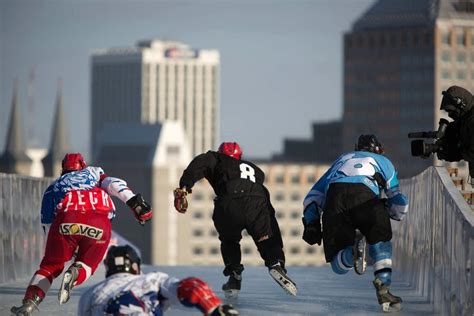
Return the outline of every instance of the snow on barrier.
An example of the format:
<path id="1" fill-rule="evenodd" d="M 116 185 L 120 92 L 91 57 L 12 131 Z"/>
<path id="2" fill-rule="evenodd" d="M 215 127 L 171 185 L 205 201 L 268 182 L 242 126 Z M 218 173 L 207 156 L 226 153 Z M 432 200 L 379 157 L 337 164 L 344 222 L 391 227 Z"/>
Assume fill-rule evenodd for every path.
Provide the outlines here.
<path id="1" fill-rule="evenodd" d="M 0 274 L 0 283 L 12 281 L 23 278 L 30 277 L 32 273 L 36 270 L 44 252 L 44 247 L 45 237 L 40 224 L 40 209 L 42 194 L 52 180 L 46 179 L 41 179 L 11 174 L 0 174 Z"/>
<path id="2" fill-rule="evenodd" d="M 435 313 L 455 315 L 474 315 L 474 271 L 472 271 L 474 259 L 474 213 L 464 199 L 459 191 L 454 185 L 447 171 L 440 167 L 431 167 L 413 178 L 401 180 L 401 191 L 408 195 L 410 202 L 410 210 L 405 220 L 398 225 L 394 238 L 394 266 L 416 290 L 433 304 Z"/>

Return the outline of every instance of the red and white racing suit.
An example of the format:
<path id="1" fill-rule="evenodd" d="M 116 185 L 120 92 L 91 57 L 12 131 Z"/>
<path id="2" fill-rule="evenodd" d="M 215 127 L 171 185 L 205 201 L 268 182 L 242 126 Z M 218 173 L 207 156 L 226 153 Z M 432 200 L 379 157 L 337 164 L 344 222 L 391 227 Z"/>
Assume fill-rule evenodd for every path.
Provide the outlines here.
<path id="1" fill-rule="evenodd" d="M 77 253 L 73 262 L 78 268 L 78 275 L 75 285 L 79 285 L 88 279 L 95 271 L 107 251 L 111 235 L 111 224 L 109 219 L 114 212 L 115 208 L 110 195 L 116 196 L 125 202 L 135 195 L 127 186 L 126 182 L 120 179 L 106 176 L 101 168 L 93 167 L 88 167 L 82 170 L 66 174 L 57 179 L 48 189 L 45 193 L 45 197 L 55 189 L 55 197 L 63 198 L 59 201 L 54 201 L 55 208 L 54 217 L 48 233 L 45 252 L 39 268 L 32 278 L 26 291 L 24 299 L 42 300 L 51 286 L 53 279 L 59 276 L 63 270 L 66 262 L 72 259 L 77 248 Z M 54 200 L 54 193 L 50 199 Z M 43 198 L 43 204 L 47 204 Z"/>

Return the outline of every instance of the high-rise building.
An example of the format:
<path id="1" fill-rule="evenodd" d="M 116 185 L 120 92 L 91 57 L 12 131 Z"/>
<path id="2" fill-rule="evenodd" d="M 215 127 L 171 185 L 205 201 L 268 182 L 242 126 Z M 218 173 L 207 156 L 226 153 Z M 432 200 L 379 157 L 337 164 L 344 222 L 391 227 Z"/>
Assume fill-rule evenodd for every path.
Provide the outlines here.
<path id="1" fill-rule="evenodd" d="M 398 168 L 402 177 L 414 175 L 433 163 L 433 158 L 425 160 L 411 157 L 410 150 L 410 142 L 406 135 L 410 132 L 436 130 L 442 113 L 439 109 L 442 96 L 441 92 L 452 85 L 458 85 L 474 92 L 474 0 L 378 0 L 354 23 L 351 31 L 344 35 L 344 103 L 343 126 L 343 150 L 351 150 L 358 135 L 365 133 L 375 133 L 386 148 L 387 154 Z"/>
<path id="2" fill-rule="evenodd" d="M 330 165 L 338 156 L 342 154 L 342 121 L 330 121 L 328 122 L 316 122 L 312 124 L 312 135 L 311 139 L 303 139 L 299 138 L 285 139 L 284 144 L 283 152 L 273 156 L 273 161 L 286 161 L 314 163 Z"/>
<path id="3" fill-rule="evenodd" d="M 108 49 L 94 53 L 91 58 L 91 88 L 92 156 L 97 155 L 98 136 L 104 123 L 132 123 L 151 124 L 168 120 L 177 120 L 182 121 L 193 155 L 195 155 L 216 147 L 219 129 L 219 102 L 220 58 L 218 50 L 201 50 L 193 49 L 183 43 L 157 40 L 139 41 L 136 47 L 123 49 Z"/>

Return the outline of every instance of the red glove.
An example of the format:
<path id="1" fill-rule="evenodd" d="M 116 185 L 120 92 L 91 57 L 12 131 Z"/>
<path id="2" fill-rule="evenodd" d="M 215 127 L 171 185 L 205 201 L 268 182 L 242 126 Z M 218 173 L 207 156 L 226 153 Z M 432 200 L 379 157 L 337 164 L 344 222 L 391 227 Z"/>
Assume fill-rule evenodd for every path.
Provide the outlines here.
<path id="1" fill-rule="evenodd" d="M 147 203 L 146 203 L 141 194 L 138 193 L 127 201 L 126 203 L 131 209 L 132 210 L 135 217 L 139 222 L 140 224 L 144 225 L 144 223 L 152 219 L 152 210 L 151 206 Z"/>
<path id="2" fill-rule="evenodd" d="M 177 292 L 178 298 L 183 305 L 190 307 L 197 307 L 205 315 L 209 315 L 209 313 L 215 310 L 222 302 L 205 282 L 198 278 L 192 277 L 188 278 L 184 279 L 179 283 Z"/>
<path id="3" fill-rule="evenodd" d="M 188 206 L 188 202 L 186 197 L 188 193 L 189 192 L 185 189 L 177 188 L 173 191 L 174 195 L 174 206 L 177 211 L 184 214 L 187 210 Z"/>

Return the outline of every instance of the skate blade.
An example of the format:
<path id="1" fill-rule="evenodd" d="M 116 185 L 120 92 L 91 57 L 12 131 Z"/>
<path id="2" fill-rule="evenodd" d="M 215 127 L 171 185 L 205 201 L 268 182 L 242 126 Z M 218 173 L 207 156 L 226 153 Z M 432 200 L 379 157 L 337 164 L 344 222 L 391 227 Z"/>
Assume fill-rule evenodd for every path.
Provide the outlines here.
<path id="1" fill-rule="evenodd" d="M 224 295 L 226 299 L 231 300 L 235 299 L 237 298 L 240 291 L 235 289 L 231 289 L 233 290 L 224 290 Z"/>
<path id="2" fill-rule="evenodd" d="M 401 304 L 399 303 L 394 304 L 390 305 L 390 302 L 386 302 L 381 304 L 383 312 L 387 313 L 396 312 L 400 311 L 401 309 Z"/>
<path id="3" fill-rule="evenodd" d="M 359 275 L 363 275 L 366 271 L 367 264 L 365 260 L 361 259 L 359 260 L 358 260 L 354 266 L 354 271 Z"/>
<path id="4" fill-rule="evenodd" d="M 356 250 L 358 255 L 357 258 L 354 263 L 354 271 L 359 275 L 363 275 L 366 271 L 367 264 L 366 261 L 366 244 L 365 237 L 363 237 L 358 241 L 357 245 L 357 249 Z"/>
<path id="5" fill-rule="evenodd" d="M 69 300 L 70 294 L 70 284 L 72 280 L 73 276 L 71 272 L 67 271 L 66 272 L 63 278 L 58 295 L 59 304 L 61 305 L 65 303 Z"/>
<path id="6" fill-rule="evenodd" d="M 270 268 L 269 273 L 272 277 L 283 289 L 287 293 L 291 295 L 296 296 L 297 292 L 297 288 L 295 284 L 291 281 L 285 278 L 279 273 L 275 270 L 271 269 Z"/>

